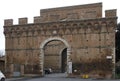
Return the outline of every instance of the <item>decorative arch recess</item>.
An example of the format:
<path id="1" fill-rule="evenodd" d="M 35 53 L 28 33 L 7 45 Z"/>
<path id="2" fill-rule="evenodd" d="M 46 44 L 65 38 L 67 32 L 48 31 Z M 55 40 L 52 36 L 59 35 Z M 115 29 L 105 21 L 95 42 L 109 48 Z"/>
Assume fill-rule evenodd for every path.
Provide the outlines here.
<path id="1" fill-rule="evenodd" d="M 71 74 L 69 73 L 71 72 L 69 68 L 69 63 L 71 60 L 70 56 L 71 54 L 71 48 L 67 41 L 59 37 L 53 37 L 49 38 L 43 41 L 40 46 L 40 62 L 41 72 L 44 77 L 44 70 L 43 72 L 44 68 L 44 48 L 47 43 L 55 40 L 62 41 L 65 45 L 67 49 L 67 74 Z"/>

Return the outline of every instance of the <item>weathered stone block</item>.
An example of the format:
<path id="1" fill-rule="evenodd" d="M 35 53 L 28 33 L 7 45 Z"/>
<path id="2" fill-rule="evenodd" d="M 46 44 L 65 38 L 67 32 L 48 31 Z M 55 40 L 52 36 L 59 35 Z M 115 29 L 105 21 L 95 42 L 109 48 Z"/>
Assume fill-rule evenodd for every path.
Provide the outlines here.
<path id="1" fill-rule="evenodd" d="M 27 24 L 28 21 L 27 18 L 19 18 L 18 22 L 19 20 L 19 25 L 22 25 Z"/>
<path id="2" fill-rule="evenodd" d="M 13 19 L 8 19 L 4 20 L 4 26 L 12 26 L 13 24 Z"/>
<path id="3" fill-rule="evenodd" d="M 115 9 L 111 10 L 106 10 L 105 13 L 105 17 L 116 17 L 117 15 L 116 16 L 117 10 Z"/>

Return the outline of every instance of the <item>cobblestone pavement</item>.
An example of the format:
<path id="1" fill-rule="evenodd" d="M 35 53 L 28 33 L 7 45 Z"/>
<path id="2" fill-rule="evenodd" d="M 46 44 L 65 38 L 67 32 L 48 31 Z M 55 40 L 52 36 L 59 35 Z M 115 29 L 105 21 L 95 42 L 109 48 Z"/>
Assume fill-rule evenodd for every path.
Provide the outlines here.
<path id="1" fill-rule="evenodd" d="M 36 77 L 32 78 L 34 77 L 25 78 L 16 78 L 6 79 L 6 81 L 120 81 L 120 79 L 118 80 L 119 79 L 113 80 L 102 80 L 98 79 L 100 80 L 94 79 L 87 79 L 73 78 L 66 78 L 66 75 L 61 73 L 57 74 L 53 74 L 45 75 L 45 77 L 40 77 L 42 78 L 38 77 L 34 78 Z"/>

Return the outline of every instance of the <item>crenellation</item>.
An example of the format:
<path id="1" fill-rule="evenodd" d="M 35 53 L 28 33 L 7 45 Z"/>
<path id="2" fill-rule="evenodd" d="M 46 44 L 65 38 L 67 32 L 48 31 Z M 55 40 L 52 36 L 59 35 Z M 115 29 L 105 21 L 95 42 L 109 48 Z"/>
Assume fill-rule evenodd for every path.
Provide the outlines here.
<path id="1" fill-rule="evenodd" d="M 34 17 L 34 23 L 40 23 L 41 21 L 41 16 L 38 16 Z"/>
<path id="2" fill-rule="evenodd" d="M 4 26 L 12 26 L 13 24 L 13 19 L 5 19 L 4 22 Z"/>
<path id="3" fill-rule="evenodd" d="M 117 16 L 116 12 L 117 14 L 117 10 L 115 9 L 111 9 L 113 10 L 106 10 L 105 13 L 105 17 L 116 17 Z"/>
<path id="4" fill-rule="evenodd" d="M 9 73 L 10 77 L 14 76 L 14 70 L 18 68 L 19 65 L 20 71 L 20 75 L 33 74 L 38 74 L 42 76 L 44 76 L 44 71 L 43 69 L 47 68 L 51 68 L 53 72 L 66 72 L 69 77 L 70 75 L 68 74 L 71 74 L 75 76 L 83 76 L 80 74 L 89 74 L 90 77 L 96 78 L 96 74 L 98 79 L 100 77 L 106 78 L 108 74 L 111 78 L 113 74 L 111 70 L 114 70 L 112 61 L 107 62 L 109 61 L 106 60 L 106 56 L 110 56 L 114 55 L 113 49 L 115 50 L 115 30 L 117 23 L 116 10 L 106 10 L 106 16 L 104 19 L 102 16 L 102 4 L 100 3 L 91 4 L 76 6 L 48 9 L 42 10 L 40 16 L 35 16 L 33 20 L 33 23 L 28 23 L 27 17 L 23 18 L 19 18 L 18 25 L 13 25 L 13 20 L 11 19 L 5 20 L 4 33 L 6 41 L 5 40 L 6 48 L 6 56 L 7 54 L 6 61 L 6 70 L 7 70 L 11 71 Z M 71 69 L 67 68 L 70 62 L 72 62 L 72 67 L 73 73 L 68 73 L 68 71 Z M 74 72 L 76 69 L 76 67 L 78 72 Z M 114 60 L 115 58 L 114 57 L 110 60 Z M 15 65 L 17 64 L 18 66 Z M 101 76 L 104 75 L 106 76 Z"/>
<path id="5" fill-rule="evenodd" d="M 20 18 L 18 19 L 19 25 L 21 25 L 28 24 L 28 20 L 25 16 L 25 18 Z"/>

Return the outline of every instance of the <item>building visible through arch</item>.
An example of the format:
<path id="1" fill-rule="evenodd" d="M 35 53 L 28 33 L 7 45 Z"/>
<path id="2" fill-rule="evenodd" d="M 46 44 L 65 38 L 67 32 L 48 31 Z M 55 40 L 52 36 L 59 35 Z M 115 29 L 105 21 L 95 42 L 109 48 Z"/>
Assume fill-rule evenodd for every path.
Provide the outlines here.
<path id="1" fill-rule="evenodd" d="M 68 62 L 70 62 L 71 61 L 70 56 L 71 52 L 71 48 L 70 45 L 66 42 L 67 41 L 59 37 L 51 37 L 53 38 L 49 38 L 44 41 L 45 42 L 42 42 L 40 47 L 41 53 L 40 60 L 41 58 L 41 67 L 43 70 L 41 71 L 44 71 L 44 68 L 52 68 L 53 70 L 53 72 L 59 72 L 64 71 L 65 73 L 65 69 L 66 67 L 66 72 L 70 73 L 69 72 L 68 70 L 69 70 L 68 66 L 69 68 Z M 66 58 L 63 59 L 62 54 L 59 52 L 64 48 L 66 48 L 66 56 L 67 54 Z M 64 60 L 67 59 L 66 60 L 66 66 L 65 63 L 60 63 Z M 53 43 L 49 44 L 50 42 L 54 41 Z M 64 64 L 64 66 L 60 65 L 63 64 Z M 46 52 L 44 51 L 47 50 Z M 44 63 L 47 62 L 46 64 Z M 51 48 L 52 46 L 52 50 Z M 61 60 L 62 58 L 63 60 Z M 45 58 L 46 57 L 48 58 Z M 51 61 L 52 60 L 54 61 Z M 43 74 L 44 76 L 44 73 Z"/>
<path id="2" fill-rule="evenodd" d="M 105 11 L 105 17 L 102 17 L 102 3 L 93 3 L 95 4 L 91 4 L 72 6 L 65 7 L 46 9 L 42 9 L 40 12 L 40 16 L 34 17 L 34 22 L 29 24 L 27 18 L 19 18 L 18 23 L 19 24 L 14 25 L 12 19 L 6 19 L 4 22 L 5 45 L 6 56 L 5 69 L 9 76 L 16 76 L 16 74 L 18 74 L 17 76 L 34 75 L 44 76 L 44 69 L 49 67 L 53 69 L 54 72 L 67 72 L 67 75 L 70 76 L 74 75 L 75 76 L 87 74 L 90 77 L 98 78 L 99 77 L 110 78 L 115 75 L 115 31 L 117 23 L 116 9 L 108 10 Z"/>
<path id="3" fill-rule="evenodd" d="M 67 48 L 65 48 L 62 50 L 61 57 L 61 72 L 64 73 L 67 71 Z"/>

